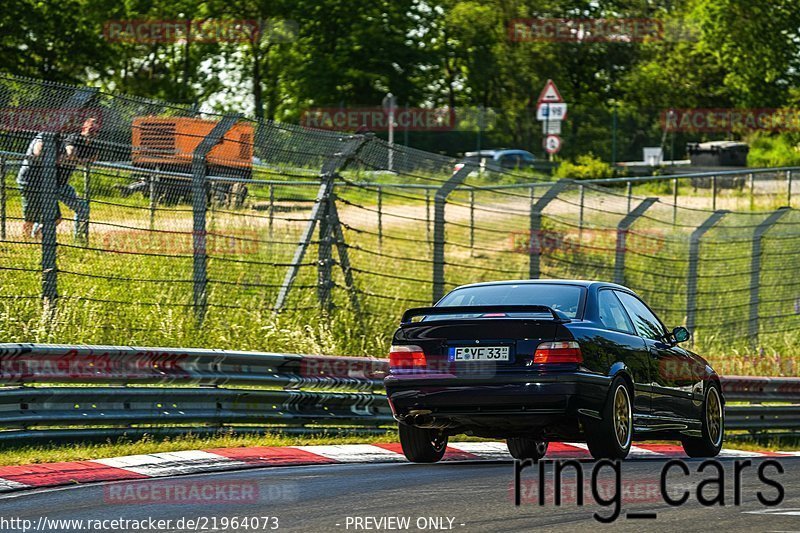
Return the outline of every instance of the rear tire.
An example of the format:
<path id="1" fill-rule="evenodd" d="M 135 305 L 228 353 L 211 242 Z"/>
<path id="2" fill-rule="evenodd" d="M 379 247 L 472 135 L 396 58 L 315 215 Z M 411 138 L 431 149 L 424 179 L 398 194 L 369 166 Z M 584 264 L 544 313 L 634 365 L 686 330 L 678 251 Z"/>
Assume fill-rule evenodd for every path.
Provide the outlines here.
<path id="1" fill-rule="evenodd" d="M 633 396 L 627 383 L 621 376 L 616 376 L 612 382 L 608 398 L 601 412 L 602 420 L 590 419 L 586 420 L 586 437 L 589 450 L 594 459 L 623 459 L 628 455 L 631 446 L 633 430 L 632 415 Z"/>
<path id="2" fill-rule="evenodd" d="M 532 459 L 534 461 L 538 461 L 544 457 L 548 448 L 548 443 L 544 441 L 523 437 L 513 437 L 506 440 L 509 451 L 513 458 L 520 460 Z"/>
<path id="3" fill-rule="evenodd" d="M 724 408 L 718 385 L 714 382 L 710 382 L 707 388 L 703 408 L 701 437 L 686 437 L 681 441 L 685 452 L 688 456 L 697 458 L 717 456 L 721 450 L 724 437 Z"/>
<path id="4" fill-rule="evenodd" d="M 433 429 L 420 428 L 401 423 L 399 425 L 399 435 L 402 448 L 404 454 L 409 461 L 417 463 L 435 463 L 442 459 L 446 450 L 448 437 Z"/>

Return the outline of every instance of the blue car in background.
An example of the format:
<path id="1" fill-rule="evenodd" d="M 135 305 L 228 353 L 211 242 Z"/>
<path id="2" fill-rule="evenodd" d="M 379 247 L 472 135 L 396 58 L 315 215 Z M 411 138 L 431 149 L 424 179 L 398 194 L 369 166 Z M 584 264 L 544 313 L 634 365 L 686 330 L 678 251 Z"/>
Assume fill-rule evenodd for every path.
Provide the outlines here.
<path id="1" fill-rule="evenodd" d="M 481 171 L 493 171 L 516 170 L 525 169 L 533 167 L 536 160 L 535 156 L 531 153 L 527 151 L 518 149 L 493 149 L 491 150 L 485 150 L 469 152 L 465 153 L 464 160 L 474 163 L 480 167 Z M 463 163 L 459 163 L 454 167 L 454 172 L 463 167 Z"/>

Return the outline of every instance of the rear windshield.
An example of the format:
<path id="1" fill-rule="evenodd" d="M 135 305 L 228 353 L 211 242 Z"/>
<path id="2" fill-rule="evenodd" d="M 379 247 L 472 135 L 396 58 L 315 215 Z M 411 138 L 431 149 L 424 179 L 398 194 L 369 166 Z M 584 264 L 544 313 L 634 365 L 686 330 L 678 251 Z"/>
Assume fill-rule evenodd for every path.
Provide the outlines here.
<path id="1" fill-rule="evenodd" d="M 576 285 L 520 283 L 522 284 L 503 284 L 479 286 L 457 289 L 448 294 L 438 303 L 436 307 L 459 306 L 496 305 L 544 305 L 560 312 L 570 318 L 576 318 L 584 288 Z"/>

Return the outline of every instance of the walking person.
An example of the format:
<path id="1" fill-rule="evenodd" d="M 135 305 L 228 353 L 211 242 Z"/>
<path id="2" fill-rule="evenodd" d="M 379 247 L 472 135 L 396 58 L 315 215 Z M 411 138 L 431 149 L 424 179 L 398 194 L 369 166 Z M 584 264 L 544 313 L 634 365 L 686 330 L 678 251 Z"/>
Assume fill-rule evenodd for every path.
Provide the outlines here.
<path id="1" fill-rule="evenodd" d="M 57 199 L 75 212 L 75 236 L 82 239 L 85 235 L 89 218 L 89 206 L 87 201 L 79 197 L 74 188 L 69 183 L 70 176 L 77 166 L 95 160 L 98 149 L 93 140 L 99 128 L 99 122 L 94 116 L 85 120 L 79 133 L 68 135 L 63 143 L 57 135 L 56 190 Z M 17 175 L 17 182 L 20 188 L 23 216 L 23 236 L 37 237 L 44 221 L 43 207 L 45 202 L 44 177 L 45 169 L 42 159 L 44 143 L 44 136 L 41 132 L 29 144 L 25 158 Z M 58 208 L 56 219 L 56 226 L 61 222 L 61 214 Z"/>

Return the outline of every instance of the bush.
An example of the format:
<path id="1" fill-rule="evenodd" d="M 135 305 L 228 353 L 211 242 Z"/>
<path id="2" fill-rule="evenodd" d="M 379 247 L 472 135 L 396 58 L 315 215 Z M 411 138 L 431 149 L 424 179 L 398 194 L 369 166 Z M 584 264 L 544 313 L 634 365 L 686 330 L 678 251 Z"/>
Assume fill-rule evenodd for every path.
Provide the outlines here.
<path id="1" fill-rule="evenodd" d="M 609 164 L 589 153 L 577 157 L 574 163 L 566 161 L 561 163 L 554 173 L 555 178 L 566 178 L 579 180 L 590 179 L 600 179 L 614 177 L 614 170 Z"/>
<path id="2" fill-rule="evenodd" d="M 771 135 L 760 134 L 758 133 L 751 136 L 748 140 L 750 147 L 747 160 L 748 166 L 753 167 L 765 167 L 800 166 L 800 146 L 796 135 L 787 134 Z"/>

